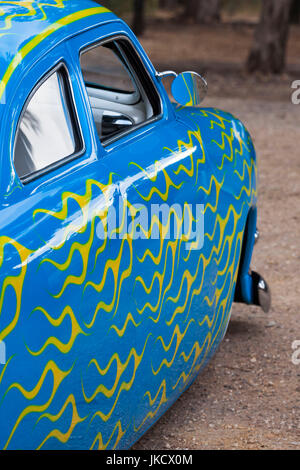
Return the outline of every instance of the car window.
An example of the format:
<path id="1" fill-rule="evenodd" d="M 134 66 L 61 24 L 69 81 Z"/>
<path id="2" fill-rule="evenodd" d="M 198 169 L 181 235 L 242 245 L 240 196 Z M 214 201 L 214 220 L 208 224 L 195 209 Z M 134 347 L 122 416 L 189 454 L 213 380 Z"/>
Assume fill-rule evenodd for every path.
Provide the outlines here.
<path id="1" fill-rule="evenodd" d="M 126 66 L 115 43 L 113 42 L 102 46 L 94 47 L 85 52 L 81 56 L 81 65 L 84 78 L 86 83 L 100 88 L 128 93 L 134 93 L 136 89 L 133 78 Z"/>
<path id="2" fill-rule="evenodd" d="M 62 161 L 78 152 L 82 146 L 79 132 L 78 125 L 72 105 L 66 69 L 62 66 L 36 87 L 36 88 L 28 99 L 20 119 L 16 137 L 14 156 L 14 163 L 17 174 L 21 179 L 25 179 L 49 167 Z"/>
<path id="3" fill-rule="evenodd" d="M 99 138 L 104 143 L 108 142 L 161 114 L 161 106 L 159 96 L 154 85 L 146 71 L 135 49 L 127 39 L 118 39 L 103 43 L 92 47 L 82 52 L 80 58 L 81 67 Z"/>

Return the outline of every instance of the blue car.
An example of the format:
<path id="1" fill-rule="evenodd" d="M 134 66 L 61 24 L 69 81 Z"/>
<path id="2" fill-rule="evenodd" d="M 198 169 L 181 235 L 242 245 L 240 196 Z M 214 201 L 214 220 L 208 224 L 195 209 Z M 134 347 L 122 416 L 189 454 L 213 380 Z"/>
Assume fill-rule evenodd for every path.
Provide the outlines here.
<path id="1" fill-rule="evenodd" d="M 157 72 L 129 27 L 107 9 L 89 0 L 50 0 L 43 2 L 0 2 L 0 202 L 0 449 L 129 449 L 176 400 L 213 356 L 225 335 L 233 301 L 260 306 L 267 312 L 270 307 L 270 292 L 264 279 L 250 269 L 253 248 L 257 237 L 257 171 L 255 150 L 249 134 L 241 122 L 226 112 L 201 106 L 206 87 L 205 80 L 195 73 Z M 166 77 L 171 80 L 172 98 L 165 88 Z"/>

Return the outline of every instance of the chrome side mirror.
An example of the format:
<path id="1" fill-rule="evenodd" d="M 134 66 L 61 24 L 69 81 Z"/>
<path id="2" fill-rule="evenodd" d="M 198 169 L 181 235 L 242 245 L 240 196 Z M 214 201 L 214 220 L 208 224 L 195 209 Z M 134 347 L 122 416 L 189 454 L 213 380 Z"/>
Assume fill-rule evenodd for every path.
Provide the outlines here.
<path id="1" fill-rule="evenodd" d="M 173 97 L 178 104 L 188 107 L 193 106 L 199 106 L 206 96 L 208 87 L 206 80 L 200 75 L 194 72 L 184 72 L 178 75 L 172 71 L 167 71 L 169 72 L 158 73 L 157 76 L 162 79 L 171 76 L 175 77 L 171 86 L 171 90 Z"/>
<path id="2" fill-rule="evenodd" d="M 176 77 L 173 82 L 171 87 L 173 96 L 176 101 L 180 104 L 187 107 L 192 106 L 199 106 L 206 96 L 207 92 L 207 83 L 205 79 L 198 74 L 194 72 L 183 72 Z"/>

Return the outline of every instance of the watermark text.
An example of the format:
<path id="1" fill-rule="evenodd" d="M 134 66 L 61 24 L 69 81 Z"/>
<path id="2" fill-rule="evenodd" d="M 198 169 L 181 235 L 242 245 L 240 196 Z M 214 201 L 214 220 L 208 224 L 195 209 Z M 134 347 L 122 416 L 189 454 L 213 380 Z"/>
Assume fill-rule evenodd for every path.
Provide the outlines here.
<path id="1" fill-rule="evenodd" d="M 185 243 L 186 250 L 202 250 L 204 242 L 204 204 L 186 204 L 182 205 L 177 203 L 170 205 L 166 203 L 162 204 L 151 204 L 147 205 L 139 204 L 131 205 L 127 201 L 120 198 L 117 204 L 110 206 L 108 210 L 103 212 L 100 216 L 101 221 L 97 224 L 96 232 L 98 239 L 103 240 L 107 239 L 114 240 L 132 239 L 133 240 L 179 240 Z"/>
<path id="2" fill-rule="evenodd" d="M 292 355 L 292 363 L 295 365 L 300 365 L 300 340 L 295 340 L 292 344 L 292 348 L 294 351 Z"/>
<path id="3" fill-rule="evenodd" d="M 292 94 L 291 96 L 291 100 L 293 104 L 298 105 L 300 104 L 300 80 L 296 80 L 292 82 L 291 88 L 295 90 Z"/>
<path id="4" fill-rule="evenodd" d="M 4 342 L 2 341 L 0 341 L 0 365 L 5 365 L 6 363 L 6 346 Z"/>

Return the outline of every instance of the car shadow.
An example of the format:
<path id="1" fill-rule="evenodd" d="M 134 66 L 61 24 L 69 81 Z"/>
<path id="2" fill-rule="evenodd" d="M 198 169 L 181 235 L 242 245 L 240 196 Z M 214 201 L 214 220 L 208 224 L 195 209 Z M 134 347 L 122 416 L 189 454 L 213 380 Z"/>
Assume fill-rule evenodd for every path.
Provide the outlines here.
<path id="1" fill-rule="evenodd" d="M 264 330 L 263 326 L 259 323 L 255 322 L 254 318 L 253 321 L 236 318 L 232 318 L 230 322 L 227 330 L 226 337 L 247 336 L 250 334 L 253 336 L 259 336 L 263 334 Z"/>

